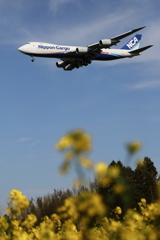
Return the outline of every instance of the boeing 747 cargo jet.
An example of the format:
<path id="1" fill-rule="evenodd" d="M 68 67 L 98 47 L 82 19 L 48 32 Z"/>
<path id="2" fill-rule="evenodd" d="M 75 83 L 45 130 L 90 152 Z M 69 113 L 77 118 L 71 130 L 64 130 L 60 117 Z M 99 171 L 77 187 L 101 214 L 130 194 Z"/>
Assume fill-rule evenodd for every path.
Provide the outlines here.
<path id="1" fill-rule="evenodd" d="M 94 44 L 82 47 L 74 46 L 59 45 L 39 42 L 29 42 L 17 49 L 21 52 L 32 57 L 31 61 L 33 62 L 35 61 L 34 57 L 59 58 L 61 61 L 56 62 L 57 67 L 66 70 L 73 70 L 74 68 L 78 68 L 83 66 L 87 66 L 89 64 L 94 60 L 100 60 L 104 61 L 109 60 L 113 60 L 125 58 L 129 58 L 140 55 L 144 51 L 149 48 L 153 46 L 152 44 L 142 48 L 139 48 L 142 35 L 141 34 L 137 34 L 120 49 L 111 49 L 110 47 L 120 42 L 120 40 L 146 27 L 142 27 L 127 32 L 112 38 L 100 40 L 99 42 Z"/>

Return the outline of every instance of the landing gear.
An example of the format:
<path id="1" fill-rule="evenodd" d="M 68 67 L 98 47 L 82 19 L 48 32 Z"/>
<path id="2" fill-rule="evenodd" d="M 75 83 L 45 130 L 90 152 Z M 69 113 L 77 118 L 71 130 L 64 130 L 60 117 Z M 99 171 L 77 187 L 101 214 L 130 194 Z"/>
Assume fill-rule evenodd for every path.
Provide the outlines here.
<path id="1" fill-rule="evenodd" d="M 90 58 L 86 58 L 83 63 L 83 66 L 89 66 L 87 65 L 91 64 L 91 62 Z"/>
<path id="2" fill-rule="evenodd" d="M 33 56 L 30 57 L 32 57 L 31 62 L 34 62 L 35 60 Z"/>
<path id="3" fill-rule="evenodd" d="M 91 64 L 91 61 L 87 60 L 89 61 L 86 61 L 82 64 L 85 66 L 89 66 L 87 65 Z"/>

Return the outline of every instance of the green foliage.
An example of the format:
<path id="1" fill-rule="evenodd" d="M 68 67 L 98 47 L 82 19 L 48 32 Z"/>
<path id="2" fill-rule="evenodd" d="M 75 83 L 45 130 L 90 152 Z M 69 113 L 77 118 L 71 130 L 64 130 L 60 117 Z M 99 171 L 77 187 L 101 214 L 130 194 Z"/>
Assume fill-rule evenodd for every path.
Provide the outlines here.
<path id="1" fill-rule="evenodd" d="M 157 186 L 157 181 L 158 173 L 153 163 L 150 158 L 146 157 L 145 157 L 143 162 L 139 162 L 134 172 L 135 190 L 134 195 L 135 193 L 135 202 L 138 202 L 140 198 L 145 198 L 147 201 L 147 203 L 152 203 L 156 201 L 158 197 Z"/>
<path id="2" fill-rule="evenodd" d="M 100 184 L 99 185 L 97 189 L 98 193 L 103 197 L 105 204 L 109 207 L 108 216 L 112 217 L 112 214 L 113 210 L 116 206 L 120 206 L 122 210 L 123 213 L 121 217 L 123 218 L 128 208 L 137 208 L 137 203 L 141 200 L 139 199 L 144 198 L 146 199 L 148 203 L 152 203 L 156 201 L 158 199 L 157 176 L 158 174 L 153 162 L 149 158 L 145 157 L 143 162 L 138 163 L 138 164 L 135 170 L 133 170 L 129 167 L 124 166 L 121 162 L 121 161 L 116 162 L 112 161 L 109 167 L 113 166 L 117 166 L 119 168 L 120 172 L 119 176 L 117 179 L 107 186 Z M 120 191 L 115 191 L 116 185 L 123 186 L 122 192 Z"/>

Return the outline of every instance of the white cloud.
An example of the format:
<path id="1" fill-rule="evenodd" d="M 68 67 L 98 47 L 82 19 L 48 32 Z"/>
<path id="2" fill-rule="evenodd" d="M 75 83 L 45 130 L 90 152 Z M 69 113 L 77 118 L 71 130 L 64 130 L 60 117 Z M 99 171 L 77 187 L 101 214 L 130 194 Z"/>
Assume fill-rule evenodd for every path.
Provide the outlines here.
<path id="1" fill-rule="evenodd" d="M 153 80 L 155 81 L 151 80 L 150 81 L 140 82 L 133 85 L 127 86 L 127 88 L 129 88 L 131 90 L 138 90 L 152 88 L 157 88 L 158 87 L 159 89 L 160 85 L 160 80 Z"/>
<path id="2" fill-rule="evenodd" d="M 50 11 L 51 9 L 54 13 L 57 12 L 58 8 L 64 4 L 71 3 L 69 2 L 73 2 L 76 0 L 51 0 L 49 1 L 49 5 Z"/>
<path id="3" fill-rule="evenodd" d="M 35 142 L 30 145 L 33 146 L 42 141 L 40 140 L 39 140 L 35 141 Z"/>
<path id="4" fill-rule="evenodd" d="M 21 138 L 17 141 L 20 142 L 22 142 L 27 141 L 33 139 L 31 138 Z"/>
<path id="5" fill-rule="evenodd" d="M 123 15 L 116 12 L 108 14 L 105 16 L 103 15 L 94 19 L 90 18 L 87 22 L 85 21 L 77 23 L 75 19 L 76 25 L 74 22 L 73 25 L 66 29 L 67 28 L 61 29 L 57 29 L 57 33 L 56 36 L 53 32 L 54 36 L 54 41 L 60 42 L 64 44 L 64 41 L 72 44 L 76 44 L 78 41 L 78 44 L 84 44 L 89 45 L 93 43 L 93 41 L 99 41 L 100 39 L 99 40 L 100 37 L 105 38 L 109 38 L 127 31 L 131 30 L 129 24 L 124 20 L 127 18 L 134 16 L 134 11 L 130 10 L 125 14 Z M 124 22 L 123 26 L 118 27 L 118 30 L 117 27 L 117 23 L 120 22 Z M 53 39 L 52 35 L 51 38 Z M 115 31 L 116 28 L 117 30 Z"/>

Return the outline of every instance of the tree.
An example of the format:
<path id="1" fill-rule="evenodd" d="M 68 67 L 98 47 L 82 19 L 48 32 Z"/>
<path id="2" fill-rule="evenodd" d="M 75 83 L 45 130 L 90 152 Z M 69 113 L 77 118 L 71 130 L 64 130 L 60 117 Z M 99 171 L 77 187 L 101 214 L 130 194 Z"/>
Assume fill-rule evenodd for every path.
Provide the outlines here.
<path id="1" fill-rule="evenodd" d="M 136 168 L 134 172 L 134 179 L 136 188 L 134 193 L 135 195 L 135 202 L 139 202 L 141 198 L 145 198 L 148 204 L 156 201 L 158 197 L 157 184 L 157 179 L 158 173 L 153 163 L 150 158 L 146 157 L 145 157 L 143 161 L 143 162 L 138 163 Z"/>
<path id="2" fill-rule="evenodd" d="M 122 211 L 122 218 L 125 214 L 127 209 L 130 208 L 137 208 L 138 204 L 139 201 L 143 198 L 145 198 L 148 204 L 151 203 L 155 202 L 158 198 L 158 173 L 153 163 L 150 158 L 146 157 L 145 157 L 143 162 L 139 163 L 138 164 L 135 170 L 133 170 L 129 167 L 124 166 L 121 161 L 115 162 L 114 160 L 110 163 L 109 167 L 117 166 L 119 168 L 120 172 L 119 177 L 115 180 L 110 183 L 107 187 L 99 184 L 97 188 L 98 193 L 100 193 L 104 200 L 104 201 L 108 208 L 108 214 L 110 215 L 117 206 L 121 207 Z M 117 185 L 122 186 L 125 188 L 121 191 L 115 191 L 115 189 Z"/>
<path id="3" fill-rule="evenodd" d="M 54 192 L 45 196 L 41 197 L 37 197 L 34 201 L 34 199 L 31 199 L 29 208 L 27 209 L 27 213 L 30 214 L 30 213 L 34 214 L 37 218 L 38 219 L 37 224 L 39 224 L 45 216 L 46 216 L 50 217 L 53 213 L 57 213 L 57 209 L 61 206 L 62 206 L 65 200 L 66 199 L 73 196 L 74 195 L 73 191 L 68 189 L 64 190 L 58 190 L 54 189 Z"/>
<path id="4" fill-rule="evenodd" d="M 98 189 L 98 193 L 102 196 L 104 201 L 108 208 L 108 215 L 111 216 L 113 212 L 114 209 L 118 206 L 122 209 L 122 213 L 121 217 L 123 218 L 128 208 L 133 208 L 134 206 L 134 194 L 133 196 L 134 188 L 134 171 L 129 167 L 125 167 L 122 163 L 121 161 L 116 162 L 112 161 L 109 166 L 109 168 L 114 167 L 118 167 L 119 169 L 119 177 L 110 183 L 107 187 L 99 185 Z"/>

